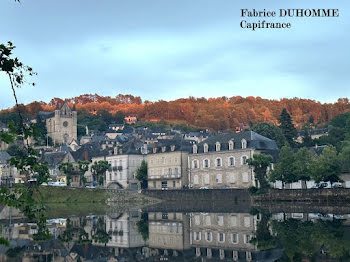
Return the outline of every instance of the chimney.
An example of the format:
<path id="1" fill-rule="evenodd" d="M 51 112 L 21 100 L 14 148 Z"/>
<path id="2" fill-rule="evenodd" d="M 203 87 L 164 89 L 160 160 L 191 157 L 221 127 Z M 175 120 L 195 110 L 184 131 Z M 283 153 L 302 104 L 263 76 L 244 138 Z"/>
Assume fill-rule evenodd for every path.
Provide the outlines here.
<path id="1" fill-rule="evenodd" d="M 89 151 L 85 150 L 84 155 L 84 160 L 88 160 L 88 152 Z"/>

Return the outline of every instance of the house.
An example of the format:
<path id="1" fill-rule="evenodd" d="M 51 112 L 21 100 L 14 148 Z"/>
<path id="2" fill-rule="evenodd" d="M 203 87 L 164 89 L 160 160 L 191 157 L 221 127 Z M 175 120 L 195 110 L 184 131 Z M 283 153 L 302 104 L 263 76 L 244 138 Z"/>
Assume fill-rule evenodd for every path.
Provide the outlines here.
<path id="1" fill-rule="evenodd" d="M 148 189 L 155 189 L 159 190 L 164 189 L 182 189 L 188 185 L 188 179 L 187 168 L 188 154 L 191 148 L 191 143 L 187 141 L 183 140 L 163 140 L 163 143 L 155 143 L 152 151 L 147 155 L 148 171 Z"/>
<path id="2" fill-rule="evenodd" d="M 255 153 L 266 153 L 277 157 L 278 149 L 275 141 L 260 135 L 252 131 L 246 131 L 238 133 L 230 133 L 221 135 L 213 136 L 198 144 L 194 144 L 188 158 L 189 170 L 189 188 L 208 188 L 212 189 L 229 188 L 248 188 L 251 186 L 258 186 L 257 180 L 254 175 L 252 168 L 248 166 L 247 159 L 252 158 Z"/>
<path id="3" fill-rule="evenodd" d="M 9 130 L 8 126 L 5 124 L 1 122 L 0 123 L 0 131 L 4 132 L 8 132 Z M 2 141 L 0 141 L 0 150 L 7 150 L 8 148 L 8 144 Z"/>
<path id="4" fill-rule="evenodd" d="M 138 181 L 136 178 L 136 172 L 139 167 L 141 163 L 145 158 L 142 150 L 143 144 L 140 140 L 133 139 L 122 145 L 114 148 L 110 155 L 106 156 L 105 159 L 110 164 L 110 168 L 106 172 L 105 183 L 105 187 L 110 188 L 119 188 L 137 190 L 138 188 Z"/>
<path id="5" fill-rule="evenodd" d="M 110 130 L 118 131 L 119 130 L 123 130 L 124 128 L 124 124 L 110 124 L 109 127 Z"/>
<path id="6" fill-rule="evenodd" d="M 18 172 L 16 168 L 10 165 L 10 161 L 11 157 L 6 151 L 0 151 L 0 184 L 3 186 L 10 186 L 14 184 L 19 182 L 18 179 Z"/>
<path id="7" fill-rule="evenodd" d="M 128 114 L 130 115 L 126 115 L 124 118 L 125 122 L 128 124 L 135 124 L 137 121 L 137 116 L 133 114 Z"/>

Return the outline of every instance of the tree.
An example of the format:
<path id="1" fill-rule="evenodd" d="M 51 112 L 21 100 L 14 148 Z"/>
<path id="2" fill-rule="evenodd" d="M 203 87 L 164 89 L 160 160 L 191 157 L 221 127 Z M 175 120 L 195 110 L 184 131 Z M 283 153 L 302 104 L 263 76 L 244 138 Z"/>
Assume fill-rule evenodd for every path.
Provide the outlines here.
<path id="1" fill-rule="evenodd" d="M 261 122 L 263 123 L 259 123 L 254 126 L 253 126 L 252 130 L 261 135 L 276 141 L 277 146 L 280 148 L 286 144 L 286 139 L 283 134 L 281 129 L 274 125 L 274 124 L 267 122 Z"/>
<path id="2" fill-rule="evenodd" d="M 304 148 L 299 149 L 297 153 L 296 152 L 294 156 L 295 158 L 293 165 L 294 173 L 297 179 L 299 180 L 306 181 L 310 180 L 310 167 L 312 163 L 313 159 L 312 160 L 312 155 L 309 149 L 304 147 Z"/>
<path id="3" fill-rule="evenodd" d="M 298 177 L 295 174 L 294 168 L 295 156 L 293 150 L 289 147 L 291 146 L 283 146 L 279 154 L 279 158 L 277 163 L 275 166 L 274 170 L 270 173 L 269 180 L 272 182 L 276 182 L 277 180 L 282 181 L 282 187 L 284 187 L 285 183 L 290 183 L 298 181 Z"/>
<path id="4" fill-rule="evenodd" d="M 90 162 L 86 160 L 80 160 L 78 161 L 79 167 L 80 183 L 81 186 L 83 183 L 84 187 L 86 182 L 85 173 L 88 171 Z"/>
<path id="5" fill-rule="evenodd" d="M 290 146 L 293 146 L 294 144 L 294 140 L 297 136 L 297 131 L 292 122 L 291 116 L 290 116 L 285 108 L 283 108 L 283 109 L 280 116 L 278 120 L 280 124 L 279 128 L 280 127 L 282 131 L 282 132 Z"/>
<path id="6" fill-rule="evenodd" d="M 102 160 L 94 162 L 92 166 L 91 165 L 91 169 L 94 179 L 92 180 L 96 181 L 97 180 L 99 185 L 103 185 L 104 181 L 105 172 L 107 171 L 110 166 L 111 165 L 107 162 L 109 161 Z"/>
<path id="7" fill-rule="evenodd" d="M 322 181 L 326 182 L 328 181 L 332 184 L 341 180 L 339 176 L 340 176 L 341 170 L 341 159 L 338 155 L 335 147 L 326 147 L 318 158 L 313 161 L 310 167 L 311 174 L 311 178 L 317 183 L 318 183 Z"/>
<path id="8" fill-rule="evenodd" d="M 140 167 L 137 169 L 136 174 L 136 179 L 138 179 L 139 180 L 141 184 L 141 188 L 143 189 L 147 188 L 148 175 L 147 172 L 148 166 L 146 161 L 144 159 L 141 163 Z"/>
<path id="9" fill-rule="evenodd" d="M 259 182 L 260 186 L 260 188 L 265 189 L 269 187 L 269 185 L 266 179 L 266 176 L 267 168 L 273 160 L 272 156 L 264 154 L 260 153 L 262 154 L 255 154 L 254 153 L 253 158 L 248 159 L 247 162 L 249 166 L 253 167 L 255 175 Z"/>
<path id="10" fill-rule="evenodd" d="M 310 134 L 309 127 L 306 125 L 304 125 L 302 129 L 303 145 L 305 147 L 312 147 L 314 145 L 314 141 L 312 139 Z"/>
<path id="11" fill-rule="evenodd" d="M 59 166 L 59 170 L 64 171 L 62 172 L 66 175 L 67 183 L 68 187 L 71 183 L 72 176 L 74 172 L 74 168 L 72 163 L 68 162 L 66 163 L 61 163 Z"/>

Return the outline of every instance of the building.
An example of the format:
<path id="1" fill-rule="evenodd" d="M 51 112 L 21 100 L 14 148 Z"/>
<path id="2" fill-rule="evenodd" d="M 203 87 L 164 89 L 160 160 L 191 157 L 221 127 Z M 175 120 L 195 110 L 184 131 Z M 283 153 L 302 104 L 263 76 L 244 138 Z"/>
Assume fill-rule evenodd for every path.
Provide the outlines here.
<path id="1" fill-rule="evenodd" d="M 163 212 L 148 212 L 149 226 L 149 248 L 153 249 L 157 252 L 159 249 L 163 250 L 163 254 L 167 255 L 171 249 L 173 255 L 180 252 L 185 250 L 190 249 L 190 236 L 189 232 L 190 228 L 189 215 L 182 213 L 171 212 L 167 213 Z"/>
<path id="2" fill-rule="evenodd" d="M 112 154 L 105 157 L 105 160 L 110 164 L 110 168 L 106 172 L 105 187 L 112 188 L 120 188 L 138 190 L 138 181 L 136 178 L 136 172 L 139 167 L 141 163 L 145 158 L 145 152 L 141 149 L 143 149 L 143 143 L 135 139 L 129 141 L 123 145 L 114 147 Z"/>
<path id="3" fill-rule="evenodd" d="M 191 148 L 191 144 L 187 141 L 175 140 L 170 140 L 168 141 L 164 140 L 162 144 L 154 144 L 153 151 L 147 155 L 148 171 L 148 189 L 181 189 L 188 185 L 187 163 L 188 159 L 188 153 Z"/>
<path id="4" fill-rule="evenodd" d="M 224 188 L 248 188 L 251 186 L 258 186 L 257 181 L 254 176 L 252 168 L 248 166 L 247 159 L 252 158 L 255 153 L 266 153 L 275 156 L 279 153 L 275 141 L 274 141 L 258 134 L 252 131 L 247 131 L 239 133 L 232 133 L 214 136 L 198 144 L 194 144 L 188 158 L 189 168 L 189 188 L 209 188 L 213 189 Z"/>
<path id="5" fill-rule="evenodd" d="M 73 140 L 77 140 L 77 113 L 75 109 L 75 105 L 71 110 L 67 103 L 64 103 L 60 109 L 57 104 L 55 112 L 39 112 L 39 116 L 46 121 L 46 125 L 48 136 L 52 138 L 53 142 L 56 144 L 70 144 Z"/>
<path id="6" fill-rule="evenodd" d="M 6 186 L 10 186 L 14 184 L 15 183 L 19 182 L 18 179 L 18 172 L 16 168 L 10 165 L 10 161 L 11 157 L 6 151 L 0 151 L 0 185 Z"/>
<path id="7" fill-rule="evenodd" d="M 256 247 L 249 242 L 253 237 L 255 233 L 258 219 L 258 216 L 254 216 L 248 213 L 190 213 L 190 227 L 191 246 L 196 249 L 196 256 L 201 257 L 213 258 L 214 254 L 215 254 L 222 260 L 228 257 L 234 260 L 243 257 L 245 260 L 250 261 L 252 257 L 252 253 L 258 251 Z"/>
<path id="8" fill-rule="evenodd" d="M 130 124 L 135 124 L 137 121 L 137 116 L 132 114 L 131 115 L 127 115 L 124 117 L 125 123 Z"/>

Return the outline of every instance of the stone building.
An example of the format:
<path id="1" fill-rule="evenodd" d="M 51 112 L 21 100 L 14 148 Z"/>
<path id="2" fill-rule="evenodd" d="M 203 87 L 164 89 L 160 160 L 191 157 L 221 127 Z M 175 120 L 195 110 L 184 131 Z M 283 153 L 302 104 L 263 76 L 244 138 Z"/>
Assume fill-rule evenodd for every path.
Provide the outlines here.
<path id="1" fill-rule="evenodd" d="M 248 213 L 190 213 L 190 229 L 191 247 L 195 248 L 196 256 L 199 257 L 206 257 L 210 259 L 216 257 L 221 260 L 229 258 L 235 261 L 251 261 L 254 253 L 258 251 L 255 245 L 251 244 L 250 241 L 254 235 L 257 227 L 258 216 L 254 216 Z"/>
<path id="2" fill-rule="evenodd" d="M 152 151 L 147 155 L 148 171 L 148 189 L 182 189 L 183 187 L 188 185 L 188 178 L 187 169 L 188 153 L 191 147 L 191 143 L 184 141 L 169 140 L 161 144 L 155 144 Z"/>
<path id="3" fill-rule="evenodd" d="M 57 104 L 55 112 L 50 114 L 46 112 L 46 125 L 48 134 L 52 139 L 55 144 L 70 144 L 73 140 L 77 140 L 77 113 L 75 109 L 75 105 L 71 110 L 67 103 L 64 103 L 60 109 Z M 42 113 L 43 117 L 45 115 Z"/>
<path id="4" fill-rule="evenodd" d="M 145 158 L 145 153 L 142 149 L 144 148 L 143 143 L 137 140 L 131 140 L 123 145 L 115 147 L 111 155 L 106 156 L 105 160 L 110 164 L 110 168 L 106 172 L 105 183 L 105 187 L 112 188 L 120 188 L 138 190 L 138 181 L 136 178 L 136 170 L 140 167 L 141 163 Z"/>
<path id="5" fill-rule="evenodd" d="M 189 216 L 183 213 L 169 212 L 171 213 L 159 212 L 151 212 L 148 214 L 149 224 L 149 248 L 157 249 L 161 249 L 166 256 L 171 249 L 173 254 L 175 253 L 186 250 L 190 248 L 190 236 L 189 231 L 190 227 L 189 220 Z"/>
<path id="6" fill-rule="evenodd" d="M 247 131 L 239 133 L 232 133 L 214 136 L 198 144 L 194 144 L 188 158 L 189 170 L 189 188 L 207 188 L 211 189 L 218 188 L 248 188 L 251 186 L 258 186 L 252 168 L 248 166 L 247 159 L 252 158 L 255 153 L 266 153 L 274 156 L 277 155 L 278 151 L 275 141 L 271 140 L 252 131 Z"/>

